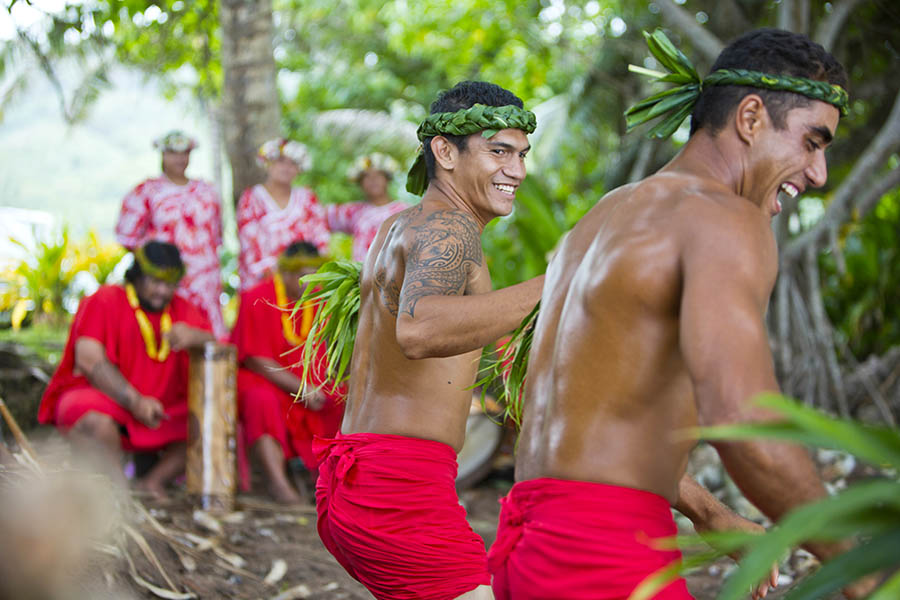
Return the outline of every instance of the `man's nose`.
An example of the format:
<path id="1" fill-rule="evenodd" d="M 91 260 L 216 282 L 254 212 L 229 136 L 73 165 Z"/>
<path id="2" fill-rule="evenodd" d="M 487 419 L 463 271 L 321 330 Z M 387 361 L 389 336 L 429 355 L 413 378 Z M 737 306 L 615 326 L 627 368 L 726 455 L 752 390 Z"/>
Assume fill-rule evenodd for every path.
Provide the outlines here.
<path id="1" fill-rule="evenodd" d="M 504 169 L 504 173 L 508 176 L 516 179 L 516 180 L 521 182 L 526 177 L 526 170 L 524 158 L 516 154 L 515 154 Z"/>
<path id="2" fill-rule="evenodd" d="M 818 188 L 824 186 L 827 180 L 827 161 L 823 150 L 818 150 L 815 154 L 812 162 L 806 170 L 806 176 L 812 187 Z"/>

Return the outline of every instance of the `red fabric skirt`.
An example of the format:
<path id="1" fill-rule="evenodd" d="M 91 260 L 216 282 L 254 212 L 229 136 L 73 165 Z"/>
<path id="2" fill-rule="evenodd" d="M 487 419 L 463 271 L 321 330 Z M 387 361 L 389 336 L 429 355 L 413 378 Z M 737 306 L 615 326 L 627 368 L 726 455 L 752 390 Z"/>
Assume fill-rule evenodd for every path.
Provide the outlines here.
<path id="1" fill-rule="evenodd" d="M 611 485 L 544 478 L 516 483 L 508 495 L 503 498 L 497 537 L 489 552 L 489 567 L 493 577 L 493 587 L 496 600 L 566 600 L 626 600 L 630 593 L 648 576 L 682 558 L 680 552 L 655 549 L 652 540 L 675 536 L 677 531 L 668 502 L 660 496 L 649 492 Z M 684 580 L 679 578 L 653 596 L 657 600 L 692 600 Z"/>
<path id="2" fill-rule="evenodd" d="M 490 585 L 483 540 L 471 528 L 455 491 L 456 455 L 451 447 L 439 442 L 392 435 L 358 433 L 349 435 L 338 434 L 336 439 L 317 439 L 314 444 L 320 462 L 316 493 L 319 534 L 325 546 L 348 572 L 379 599 L 450 600 L 481 585 Z"/>
<path id="3" fill-rule="evenodd" d="M 185 441 L 187 437 L 187 415 L 188 411 L 186 402 L 165 407 L 165 412 L 169 419 L 163 419 L 157 429 L 152 429 L 136 420 L 132 414 L 100 391 L 91 387 L 70 389 L 61 395 L 56 405 L 55 424 L 65 430 L 75 425 L 80 418 L 91 410 L 108 416 L 120 425 L 123 432 L 121 437 L 123 450 L 128 451 L 155 451 L 175 442 Z"/>
<path id="4" fill-rule="evenodd" d="M 293 396 L 281 390 L 262 377 L 245 369 L 240 369 L 238 379 L 238 405 L 245 443 L 248 450 L 263 435 L 269 435 L 278 441 L 282 447 L 285 458 L 299 456 L 310 471 L 316 470 L 317 462 L 312 447 L 312 441 L 315 436 L 330 437 L 339 432 L 345 405 L 331 399 L 318 411 L 311 410 L 301 403 L 295 401 Z"/>

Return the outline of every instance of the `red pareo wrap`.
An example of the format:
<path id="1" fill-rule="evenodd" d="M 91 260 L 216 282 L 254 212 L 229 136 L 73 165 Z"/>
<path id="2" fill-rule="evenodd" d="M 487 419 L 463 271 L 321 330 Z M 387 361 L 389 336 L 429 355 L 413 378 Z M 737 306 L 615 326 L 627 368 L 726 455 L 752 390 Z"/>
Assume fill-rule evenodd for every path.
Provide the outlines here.
<path id="1" fill-rule="evenodd" d="M 675 536 L 677 532 L 668 501 L 650 492 L 603 484 L 543 478 L 516 483 L 508 495 L 503 499 L 497 538 L 490 550 L 488 560 L 493 579 L 493 590 L 497 600 L 547 600 L 563 598 L 570 600 L 626 600 L 634 589 L 648 576 L 682 558 L 679 551 L 660 550 L 653 547 L 653 540 Z M 654 595 L 654 600 L 692 600 L 684 580 L 679 578 Z"/>
<path id="2" fill-rule="evenodd" d="M 483 541 L 471 528 L 455 491 L 456 455 L 451 447 L 440 442 L 390 435 L 356 433 L 329 440 L 317 439 L 314 446 L 321 463 L 316 492 L 319 535 L 327 548 L 350 575 L 365 585 L 376 598 L 395 600 L 445 600 L 454 598 L 481 585 L 490 585 Z"/>

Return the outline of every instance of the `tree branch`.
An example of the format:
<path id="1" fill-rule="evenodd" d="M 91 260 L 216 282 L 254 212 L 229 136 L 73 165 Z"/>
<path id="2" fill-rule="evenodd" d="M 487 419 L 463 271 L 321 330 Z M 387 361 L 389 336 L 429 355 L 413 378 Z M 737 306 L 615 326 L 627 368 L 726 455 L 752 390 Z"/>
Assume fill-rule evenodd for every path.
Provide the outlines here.
<path id="1" fill-rule="evenodd" d="M 782 0 L 778 6 L 777 21 L 777 28 L 790 31 L 795 31 L 794 16 L 794 5 L 793 0 Z"/>
<path id="2" fill-rule="evenodd" d="M 710 63 L 714 62 L 725 46 L 723 42 L 706 28 L 699 24 L 694 16 L 689 12 L 676 4 L 671 0 L 656 0 L 656 4 L 660 9 L 664 19 L 677 29 L 690 38 L 692 44 Z"/>
<path id="3" fill-rule="evenodd" d="M 832 11 L 826 18 L 821 21 L 816 31 L 813 39 L 824 47 L 827 51 L 831 51 L 838 36 L 852 10 L 859 4 L 861 0 L 843 0 L 832 3 Z"/>
<path id="4" fill-rule="evenodd" d="M 817 344 L 824 355 L 825 367 L 827 378 L 841 415 L 845 417 L 849 417 L 849 410 L 842 376 L 835 351 L 832 327 L 826 315 L 821 289 L 821 283 L 818 266 L 818 257 L 814 248 L 810 246 L 806 249 L 805 258 L 810 310 Z"/>
<path id="5" fill-rule="evenodd" d="M 18 37 L 31 49 L 41 68 L 47 78 L 57 97 L 62 115 L 67 123 L 71 123 L 71 121 L 64 90 L 61 82 L 57 75 L 49 58 L 42 50 L 38 42 L 34 40 L 22 30 L 17 30 Z"/>
<path id="6" fill-rule="evenodd" d="M 628 177 L 628 182 L 633 183 L 643 179 L 647 174 L 652 158 L 655 153 L 656 145 L 654 140 L 644 138 L 639 142 L 639 146 L 636 159 L 633 164 Z"/>
<path id="7" fill-rule="evenodd" d="M 898 93 L 890 114 L 885 124 L 856 162 L 850 173 L 836 190 L 823 218 L 813 227 L 786 246 L 781 256 L 783 262 L 793 261 L 801 257 L 805 247 L 816 244 L 827 235 L 829 228 L 846 220 L 854 207 L 860 205 L 860 191 L 893 151 L 900 147 L 900 93 Z"/>
<path id="8" fill-rule="evenodd" d="M 895 187 L 900 186 L 900 167 L 896 167 L 887 174 L 870 186 L 859 198 L 856 203 L 859 218 L 863 217 L 876 207 L 883 196 L 889 191 Z"/>

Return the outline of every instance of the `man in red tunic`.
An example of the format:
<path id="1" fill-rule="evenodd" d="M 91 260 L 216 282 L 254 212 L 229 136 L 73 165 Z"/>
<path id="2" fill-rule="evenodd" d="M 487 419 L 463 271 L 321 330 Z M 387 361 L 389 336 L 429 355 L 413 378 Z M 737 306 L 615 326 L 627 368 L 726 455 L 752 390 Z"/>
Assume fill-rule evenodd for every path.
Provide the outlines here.
<path id="1" fill-rule="evenodd" d="M 158 497 L 165 497 L 164 484 L 183 471 L 185 460 L 185 442 L 187 434 L 187 349 L 213 339 L 209 321 L 197 308 L 174 293 L 185 268 L 176 247 L 165 242 L 151 241 L 134 250 L 135 262 L 125 274 L 125 286 L 103 285 L 96 293 L 83 299 L 75 316 L 61 362 L 42 398 L 38 418 L 41 423 L 53 424 L 67 432 L 75 443 L 83 448 L 99 448 L 103 457 L 118 471 L 121 451 L 161 452 L 159 460 L 139 482 L 138 487 Z"/>
<path id="2" fill-rule="evenodd" d="M 313 307 L 305 306 L 292 315 L 292 308 L 302 292 L 298 277 L 314 272 L 323 261 L 313 244 L 300 241 L 292 244 L 281 254 L 275 274 L 241 294 L 239 314 L 231 338 L 237 348 L 240 367 L 238 374 L 238 398 L 240 419 L 243 426 L 246 445 L 262 466 L 269 492 L 276 501 L 284 503 L 300 503 L 303 499 L 286 476 L 286 459 L 299 456 L 315 480 L 317 465 L 312 449 L 313 435 L 332 437 L 338 430 L 342 421 L 344 389 L 325 385 L 324 360 L 316 362 L 324 368 L 312 374 L 312 383 L 322 388 L 307 393 L 300 402 L 295 401 L 301 382 L 300 357 L 313 316 Z"/>

